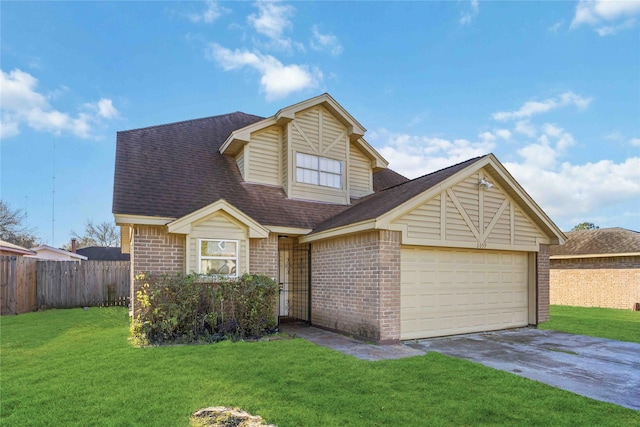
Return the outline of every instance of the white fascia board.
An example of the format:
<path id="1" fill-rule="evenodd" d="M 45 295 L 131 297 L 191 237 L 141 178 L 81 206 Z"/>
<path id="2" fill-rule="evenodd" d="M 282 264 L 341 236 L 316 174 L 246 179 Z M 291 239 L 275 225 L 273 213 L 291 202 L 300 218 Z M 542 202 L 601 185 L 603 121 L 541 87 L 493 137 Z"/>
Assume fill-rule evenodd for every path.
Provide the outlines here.
<path id="1" fill-rule="evenodd" d="M 118 214 L 114 214 L 115 221 L 116 225 L 120 226 L 127 225 L 165 225 L 175 220 L 177 218 L 169 217 L 143 216 L 137 215 Z"/>

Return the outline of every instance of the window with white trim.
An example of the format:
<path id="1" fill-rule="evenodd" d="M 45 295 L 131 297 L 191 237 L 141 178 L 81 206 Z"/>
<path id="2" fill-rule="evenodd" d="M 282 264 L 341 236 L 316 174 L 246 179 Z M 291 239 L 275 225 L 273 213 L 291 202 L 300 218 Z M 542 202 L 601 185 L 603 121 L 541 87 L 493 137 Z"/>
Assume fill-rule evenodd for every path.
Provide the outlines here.
<path id="1" fill-rule="evenodd" d="M 235 240 L 207 239 L 199 239 L 199 256 L 198 273 L 202 274 L 232 277 L 237 277 L 238 253 L 239 242 Z"/>
<path id="2" fill-rule="evenodd" d="M 296 153 L 296 178 L 297 182 L 310 184 L 335 188 L 342 189 L 342 162 L 335 160 L 308 154 Z"/>

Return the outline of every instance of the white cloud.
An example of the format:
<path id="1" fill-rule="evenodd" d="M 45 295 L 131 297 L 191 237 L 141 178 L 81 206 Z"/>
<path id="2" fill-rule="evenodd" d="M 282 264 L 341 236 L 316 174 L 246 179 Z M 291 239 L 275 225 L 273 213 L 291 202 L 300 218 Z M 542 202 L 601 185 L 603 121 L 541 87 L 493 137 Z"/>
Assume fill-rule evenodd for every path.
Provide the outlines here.
<path id="1" fill-rule="evenodd" d="M 529 137 L 535 137 L 536 135 L 536 131 L 535 126 L 534 126 L 527 120 L 522 120 L 517 122 L 514 130 L 519 133 Z"/>
<path id="2" fill-rule="evenodd" d="M 620 24 L 612 26 L 604 26 L 596 29 L 596 32 L 601 36 L 605 36 L 614 35 L 623 30 L 632 28 L 635 26 L 636 20 L 635 18 L 631 18 L 626 20 Z"/>
<path id="3" fill-rule="evenodd" d="M 597 0 L 580 0 L 576 7 L 575 15 L 571 24 L 570 28 L 574 29 L 582 25 L 587 25 L 594 26 L 599 35 L 603 36 L 615 34 L 621 30 L 632 28 L 635 24 L 635 20 L 634 16 L 640 14 L 640 1 L 635 0 L 625 1 Z M 605 22 L 612 23 L 615 25 L 604 25 Z M 622 23 L 616 23 L 622 20 Z"/>
<path id="4" fill-rule="evenodd" d="M 48 97 L 36 91 L 38 80 L 30 74 L 17 69 L 7 73 L 0 69 L 0 85 L 2 89 L 0 95 L 2 138 L 18 135 L 22 124 L 38 131 L 50 132 L 56 134 L 67 132 L 82 138 L 90 138 L 94 127 L 100 124 L 102 118 L 109 119 L 117 117 L 118 113 L 111 100 L 104 98 L 93 104 L 87 104 L 83 106 L 86 111 L 78 113 L 75 117 L 67 113 L 56 110 L 50 105 Z"/>
<path id="5" fill-rule="evenodd" d="M 254 14 L 249 15 L 248 22 L 254 27 L 256 31 L 270 38 L 275 39 L 281 38 L 285 30 L 293 26 L 289 18 L 294 14 L 295 10 L 291 5 L 283 5 L 276 2 L 269 2 L 263 1 L 254 3 L 254 6 L 258 8 L 258 15 Z"/>
<path id="6" fill-rule="evenodd" d="M 312 48 L 319 51 L 325 51 L 329 52 L 333 56 L 337 56 L 341 54 L 343 50 L 343 48 L 339 41 L 337 37 L 331 33 L 325 34 L 320 33 L 317 25 L 312 25 L 312 33 L 313 37 L 310 43 Z"/>
<path id="7" fill-rule="evenodd" d="M 465 25 L 470 24 L 473 19 L 478 15 L 479 11 L 479 4 L 478 0 L 471 0 L 468 8 L 463 11 L 460 16 L 459 23 L 461 25 Z"/>
<path id="8" fill-rule="evenodd" d="M 629 142 L 632 146 L 636 146 L 640 147 L 640 138 L 633 138 L 629 140 Z"/>
<path id="9" fill-rule="evenodd" d="M 508 140 L 511 138 L 512 134 L 508 129 L 498 129 L 496 130 L 495 131 L 495 135 L 500 138 L 504 140 Z"/>
<path id="10" fill-rule="evenodd" d="M 571 105 L 578 107 L 579 109 L 583 109 L 587 107 L 591 101 L 591 98 L 585 98 L 573 93 L 569 91 L 562 94 L 558 97 L 554 98 L 550 98 L 542 101 L 528 101 L 519 109 L 515 111 L 499 112 L 493 114 L 492 117 L 496 120 L 503 120 L 524 119 L 529 118 L 535 115 L 547 112 L 551 110 Z"/>
<path id="11" fill-rule="evenodd" d="M 537 162 L 528 160 L 520 163 L 512 162 L 504 164 L 515 178 L 544 210 L 557 222 L 564 222 L 569 223 L 577 218 L 584 218 L 604 207 L 627 203 L 640 197 L 640 157 L 627 158 L 623 163 L 616 163 L 610 160 L 604 160 L 594 163 L 587 163 L 583 165 L 575 165 L 565 162 L 556 168 L 550 169 L 541 168 Z"/>
<path id="12" fill-rule="evenodd" d="M 271 55 L 265 55 L 258 52 L 251 52 L 245 49 L 231 50 L 223 47 L 216 43 L 210 43 L 207 56 L 218 63 L 225 71 L 233 70 L 248 66 L 258 71 L 261 75 L 260 85 L 268 100 L 274 100 L 285 97 L 292 93 L 307 89 L 316 87 L 322 79 L 322 73 L 317 69 L 304 65 L 293 64 L 285 65 Z"/>
<path id="13" fill-rule="evenodd" d="M 390 163 L 390 168 L 410 178 L 414 178 L 472 158 L 490 153 L 495 147 L 495 142 L 486 139 L 474 142 L 464 139 L 448 139 L 436 137 L 392 133 L 383 129 L 372 133 L 367 137 L 375 146 L 380 147 L 379 151 Z"/>
<path id="14" fill-rule="evenodd" d="M 551 25 L 553 26 L 548 27 L 548 31 L 553 33 L 557 33 L 564 22 L 565 21 L 561 20 Z"/>
<path id="15" fill-rule="evenodd" d="M 222 15 L 230 12 L 230 10 L 221 6 L 215 1 L 207 0 L 205 3 L 206 7 L 202 12 L 189 14 L 187 15 L 190 20 L 195 23 L 211 23 L 218 19 Z"/>

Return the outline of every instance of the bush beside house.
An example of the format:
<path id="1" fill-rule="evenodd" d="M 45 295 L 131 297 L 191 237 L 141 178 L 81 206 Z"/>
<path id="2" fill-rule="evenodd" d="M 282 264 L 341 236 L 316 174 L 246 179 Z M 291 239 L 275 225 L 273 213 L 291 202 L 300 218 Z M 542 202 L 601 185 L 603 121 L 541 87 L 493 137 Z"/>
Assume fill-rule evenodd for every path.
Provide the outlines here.
<path id="1" fill-rule="evenodd" d="M 236 279 L 222 279 L 213 283 L 209 278 L 196 274 L 156 275 L 140 274 L 135 277 L 137 290 L 136 298 L 138 305 L 132 323 L 130 340 L 135 345 L 142 346 L 150 344 L 212 342 L 229 338 L 234 340 L 259 337 L 274 331 L 276 327 L 276 307 L 278 292 L 278 284 L 268 276 L 245 274 Z"/>

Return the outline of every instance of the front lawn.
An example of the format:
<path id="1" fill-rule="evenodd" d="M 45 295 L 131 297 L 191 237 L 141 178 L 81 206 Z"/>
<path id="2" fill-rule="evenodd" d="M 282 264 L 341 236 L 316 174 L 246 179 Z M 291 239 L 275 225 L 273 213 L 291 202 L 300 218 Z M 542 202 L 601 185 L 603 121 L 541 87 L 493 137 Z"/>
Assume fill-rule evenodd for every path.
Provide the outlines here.
<path id="1" fill-rule="evenodd" d="M 240 407 L 280 426 L 368 426 L 485 425 L 640 425 L 640 412 L 593 400 L 477 364 L 433 353 L 408 359 L 377 362 L 362 361 L 299 339 L 265 342 L 224 342 L 210 345 L 161 347 L 137 349 L 127 343 L 128 325 L 127 310 L 122 308 L 92 308 L 87 311 L 81 309 L 53 310 L 1 318 L 0 353 L 0 424 L 8 426 L 68 426 L 79 425 L 102 426 L 186 426 L 190 415 L 199 408 L 218 405 Z"/>
<path id="2" fill-rule="evenodd" d="M 550 310 L 550 321 L 542 323 L 537 327 L 541 329 L 546 329 L 623 341 L 640 343 L 640 313 L 629 310 L 602 308 L 551 305 Z"/>

